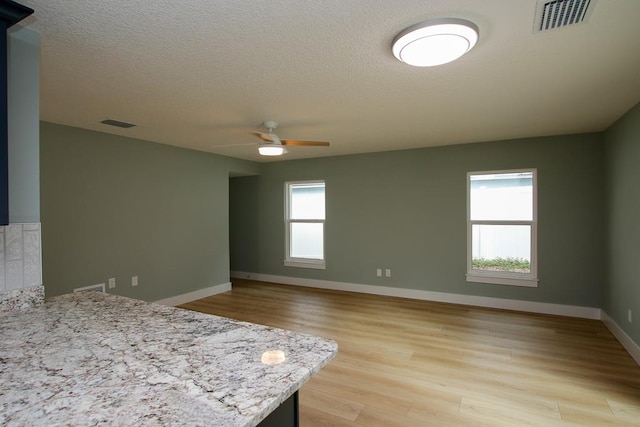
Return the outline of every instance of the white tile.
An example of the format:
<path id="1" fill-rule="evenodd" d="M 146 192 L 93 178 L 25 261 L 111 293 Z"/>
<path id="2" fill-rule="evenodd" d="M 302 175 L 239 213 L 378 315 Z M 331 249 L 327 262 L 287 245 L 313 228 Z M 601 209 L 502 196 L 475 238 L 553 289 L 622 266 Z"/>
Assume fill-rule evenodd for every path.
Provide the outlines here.
<path id="1" fill-rule="evenodd" d="M 25 231 L 23 234 L 24 240 L 23 244 L 24 252 L 24 256 L 26 257 L 30 255 L 38 254 L 39 256 L 40 250 L 40 233 L 37 231 Z"/>
<path id="2" fill-rule="evenodd" d="M 25 229 L 24 235 L 24 287 L 29 287 L 43 284 L 42 283 L 42 270 L 41 261 L 40 234 L 39 230 L 33 231 L 26 231 Z"/>
<path id="3" fill-rule="evenodd" d="M 5 275 L 5 265 L 4 261 L 2 262 L 0 262 L 0 293 L 2 293 L 6 292 Z"/>
<path id="4" fill-rule="evenodd" d="M 23 226 L 23 230 L 26 231 L 40 231 L 40 223 L 24 223 Z"/>
<path id="5" fill-rule="evenodd" d="M 40 228 L 40 223 L 31 223 L 27 224 L 12 224 L 0 228 L 0 294 L 9 293 L 31 287 L 42 285 L 42 258 Z"/>
<path id="6" fill-rule="evenodd" d="M 22 224 L 9 224 L 5 229 L 6 249 L 5 254 L 5 258 L 7 262 L 12 261 L 21 260 L 23 256 L 23 238 L 22 234 L 23 230 Z"/>
<path id="7" fill-rule="evenodd" d="M 18 260 L 16 261 L 7 261 L 6 264 L 5 276 L 6 278 L 5 287 L 7 291 L 12 290 L 16 290 L 24 288 L 24 283 L 23 260 Z"/>

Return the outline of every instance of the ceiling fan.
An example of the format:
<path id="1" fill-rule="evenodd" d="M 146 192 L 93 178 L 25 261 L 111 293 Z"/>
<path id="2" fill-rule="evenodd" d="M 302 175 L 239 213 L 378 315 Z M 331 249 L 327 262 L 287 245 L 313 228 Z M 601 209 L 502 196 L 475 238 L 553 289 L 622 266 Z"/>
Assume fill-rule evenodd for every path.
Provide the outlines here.
<path id="1" fill-rule="evenodd" d="M 253 132 L 253 134 L 262 140 L 258 148 L 259 154 L 265 156 L 278 156 L 286 153 L 285 146 L 329 146 L 330 142 L 318 141 L 307 141 L 287 139 L 280 139 L 274 132 L 278 125 L 278 123 L 271 120 L 264 121 L 264 126 L 267 128 L 268 132 Z"/>

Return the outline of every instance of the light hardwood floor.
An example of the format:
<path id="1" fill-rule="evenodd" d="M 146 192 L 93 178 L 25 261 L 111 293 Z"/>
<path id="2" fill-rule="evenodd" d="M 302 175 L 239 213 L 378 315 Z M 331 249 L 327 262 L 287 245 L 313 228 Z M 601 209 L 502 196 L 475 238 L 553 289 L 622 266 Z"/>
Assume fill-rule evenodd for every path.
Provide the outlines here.
<path id="1" fill-rule="evenodd" d="M 524 313 L 290 286 L 234 279 L 232 291 L 186 304 L 180 307 L 223 316 L 318 335 L 336 340 L 339 345 L 338 356 L 300 390 L 301 427 L 330 426 L 560 426 L 579 425 L 598 426 L 627 425 L 640 426 L 640 368 L 600 321 Z"/>

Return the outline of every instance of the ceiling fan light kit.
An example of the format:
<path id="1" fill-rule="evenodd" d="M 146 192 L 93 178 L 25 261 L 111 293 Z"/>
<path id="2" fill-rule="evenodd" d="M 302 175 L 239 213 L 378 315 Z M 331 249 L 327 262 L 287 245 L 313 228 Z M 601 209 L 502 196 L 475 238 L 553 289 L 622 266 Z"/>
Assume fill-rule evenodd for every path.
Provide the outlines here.
<path id="1" fill-rule="evenodd" d="M 479 28 L 473 23 L 464 19 L 454 18 L 441 18 L 424 22 L 411 26 L 397 35 L 392 44 L 392 52 L 397 59 L 412 66 L 427 67 L 445 64 L 456 60 L 472 49 L 479 39 Z"/>
<path id="2" fill-rule="evenodd" d="M 258 147 L 258 151 L 260 155 L 265 156 L 279 156 L 285 153 L 287 151 L 281 145 L 273 144 L 263 144 Z"/>
<path id="3" fill-rule="evenodd" d="M 280 139 L 274 132 L 279 123 L 271 120 L 267 120 L 263 124 L 268 130 L 268 132 L 253 132 L 253 134 L 262 140 L 258 148 L 258 153 L 263 156 L 280 156 L 288 151 L 283 146 L 329 146 L 330 142 L 318 141 L 307 141 L 284 139 Z"/>

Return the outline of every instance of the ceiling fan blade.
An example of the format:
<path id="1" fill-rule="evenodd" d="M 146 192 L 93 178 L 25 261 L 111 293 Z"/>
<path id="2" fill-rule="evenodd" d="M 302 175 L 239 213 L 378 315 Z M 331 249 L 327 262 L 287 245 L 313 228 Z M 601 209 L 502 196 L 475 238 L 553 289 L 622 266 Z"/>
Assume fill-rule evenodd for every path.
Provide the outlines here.
<path id="1" fill-rule="evenodd" d="M 295 146 L 330 146 L 330 142 L 320 141 L 309 141 L 293 140 L 288 139 L 284 140 L 281 140 L 282 144 L 282 145 Z"/>
<path id="2" fill-rule="evenodd" d="M 252 142 L 250 143 L 244 143 L 224 144 L 220 144 L 212 145 L 211 148 L 219 148 L 234 147 L 247 146 L 251 145 L 256 146 L 260 144 L 259 142 Z"/>
<path id="3" fill-rule="evenodd" d="M 264 141 L 270 142 L 274 142 L 274 139 L 267 133 L 259 132 L 255 131 L 257 132 L 253 132 L 253 134 Z"/>

